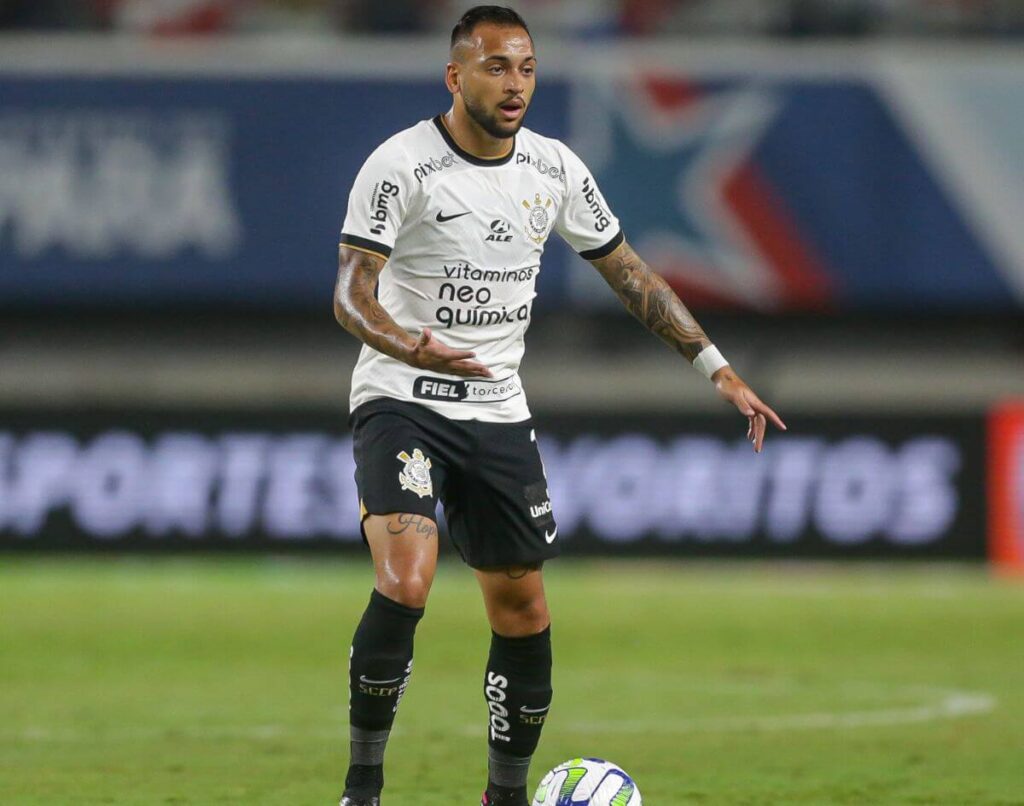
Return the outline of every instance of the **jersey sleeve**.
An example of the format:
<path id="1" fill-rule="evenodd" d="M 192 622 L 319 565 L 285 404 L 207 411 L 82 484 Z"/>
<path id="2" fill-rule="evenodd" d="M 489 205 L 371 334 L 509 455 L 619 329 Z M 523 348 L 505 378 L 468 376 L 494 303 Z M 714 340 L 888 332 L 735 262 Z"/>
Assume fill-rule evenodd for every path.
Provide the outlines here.
<path id="1" fill-rule="evenodd" d="M 389 257 L 408 208 L 411 184 L 405 170 L 406 160 L 403 151 L 389 140 L 377 148 L 364 163 L 357 176 L 350 192 L 346 216 L 341 230 L 340 244 L 376 254 L 385 259 Z"/>
<path id="2" fill-rule="evenodd" d="M 563 144 L 562 148 L 566 180 L 566 195 L 556 218 L 555 228 L 562 238 L 585 260 L 596 260 L 611 254 L 625 240 L 618 220 L 613 214 L 597 186 L 593 176 L 579 157 Z"/>

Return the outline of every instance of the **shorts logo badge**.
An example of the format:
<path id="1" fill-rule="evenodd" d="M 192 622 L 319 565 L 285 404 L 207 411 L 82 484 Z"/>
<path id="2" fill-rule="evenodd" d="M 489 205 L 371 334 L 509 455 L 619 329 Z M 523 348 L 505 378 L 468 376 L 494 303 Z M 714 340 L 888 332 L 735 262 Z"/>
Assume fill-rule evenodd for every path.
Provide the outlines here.
<path id="1" fill-rule="evenodd" d="M 430 473 L 431 466 L 431 460 L 425 457 L 421 450 L 416 448 L 411 457 L 404 451 L 400 452 L 396 457 L 404 463 L 404 468 L 399 474 L 399 480 L 403 490 L 410 490 L 420 497 L 432 496 L 433 491 Z"/>
<path id="2" fill-rule="evenodd" d="M 535 243 L 542 243 L 547 236 L 551 220 L 549 210 L 553 204 L 553 200 L 549 197 L 543 202 L 541 195 L 536 193 L 532 204 L 527 200 L 522 200 L 522 205 L 528 212 L 526 233 Z"/>

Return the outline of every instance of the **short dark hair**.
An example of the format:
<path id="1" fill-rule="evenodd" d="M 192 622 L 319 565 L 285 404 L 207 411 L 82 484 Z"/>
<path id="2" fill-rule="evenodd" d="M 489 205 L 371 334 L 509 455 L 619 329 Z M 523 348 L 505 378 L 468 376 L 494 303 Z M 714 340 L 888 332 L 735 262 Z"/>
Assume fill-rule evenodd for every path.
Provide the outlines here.
<path id="1" fill-rule="evenodd" d="M 487 23 L 508 27 L 522 27 L 532 39 L 528 26 L 519 14 L 511 8 L 492 5 L 479 5 L 467 10 L 458 21 L 452 31 L 450 47 L 454 48 L 459 41 L 470 38 L 477 25 Z"/>

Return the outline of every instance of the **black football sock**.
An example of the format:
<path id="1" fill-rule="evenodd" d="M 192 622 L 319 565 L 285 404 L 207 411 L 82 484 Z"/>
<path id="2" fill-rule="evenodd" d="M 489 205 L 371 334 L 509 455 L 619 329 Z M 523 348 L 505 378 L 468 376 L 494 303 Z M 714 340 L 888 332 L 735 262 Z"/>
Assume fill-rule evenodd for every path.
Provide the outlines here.
<path id="1" fill-rule="evenodd" d="M 488 791 L 496 800 L 506 798 L 525 799 L 530 760 L 537 746 L 552 698 L 551 675 L 552 658 L 549 626 L 541 633 L 527 637 L 509 638 L 493 633 L 484 687 L 489 713 Z"/>
<path id="2" fill-rule="evenodd" d="M 488 806 L 523 806 L 529 804 L 528 790 L 525 784 L 513 787 L 502 786 L 489 780 L 486 792 Z"/>
<path id="3" fill-rule="evenodd" d="M 346 793 L 364 795 L 379 792 L 382 785 L 382 767 L 385 748 L 398 706 L 411 674 L 415 630 L 424 612 L 423 608 L 411 608 L 390 599 L 374 590 L 353 639 L 350 656 L 349 674 L 350 696 L 350 769 L 346 781 Z"/>
<path id="4" fill-rule="evenodd" d="M 352 763 L 346 775 L 344 793 L 350 797 L 369 798 L 375 795 L 379 795 L 383 787 L 383 765 L 363 765 Z"/>

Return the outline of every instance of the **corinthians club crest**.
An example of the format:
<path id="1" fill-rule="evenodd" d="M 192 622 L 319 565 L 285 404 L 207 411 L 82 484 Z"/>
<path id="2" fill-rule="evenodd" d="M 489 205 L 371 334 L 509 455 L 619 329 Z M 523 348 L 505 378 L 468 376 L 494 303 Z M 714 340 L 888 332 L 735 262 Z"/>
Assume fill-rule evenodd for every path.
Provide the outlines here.
<path id="1" fill-rule="evenodd" d="M 430 473 L 431 465 L 431 460 L 425 457 L 421 450 L 416 448 L 411 457 L 404 451 L 400 452 L 396 457 L 404 463 L 404 469 L 398 474 L 402 489 L 412 491 L 420 497 L 431 496 L 433 491 Z"/>
<path id="2" fill-rule="evenodd" d="M 550 210 L 554 201 L 549 197 L 543 202 L 540 193 L 536 193 L 532 204 L 527 200 L 522 201 L 523 207 L 529 211 L 527 220 L 526 233 L 534 242 L 541 243 L 547 235 L 551 221 Z"/>

